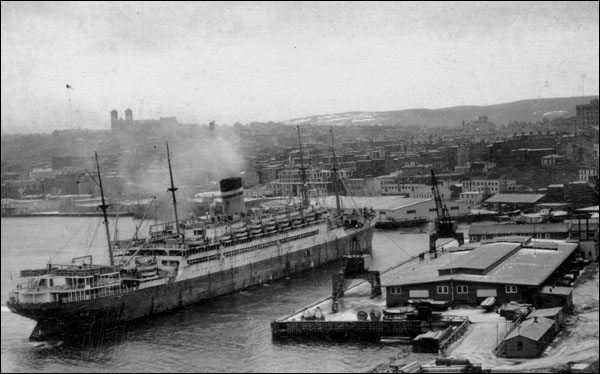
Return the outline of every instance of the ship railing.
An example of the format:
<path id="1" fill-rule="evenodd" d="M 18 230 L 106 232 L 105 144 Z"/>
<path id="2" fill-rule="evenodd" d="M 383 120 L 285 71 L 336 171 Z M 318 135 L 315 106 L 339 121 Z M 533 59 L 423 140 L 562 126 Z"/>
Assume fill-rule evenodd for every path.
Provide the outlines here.
<path id="1" fill-rule="evenodd" d="M 53 275 L 64 276 L 86 276 L 104 274 L 114 272 L 116 271 L 114 267 L 108 266 L 91 267 L 84 265 L 74 267 L 73 265 L 58 265 L 52 264 L 50 268 L 29 270 L 23 270 L 19 273 L 21 277 L 29 277 L 40 276 L 52 273 Z"/>
<path id="2" fill-rule="evenodd" d="M 64 303 L 91 300 L 111 296 L 115 296 L 128 293 L 136 290 L 137 288 L 130 287 L 126 288 L 111 288 L 107 287 L 101 289 L 96 293 L 85 294 L 81 294 L 74 292 L 69 294 L 68 297 L 63 298 L 62 301 Z"/>
<path id="3" fill-rule="evenodd" d="M 72 291 L 58 301 L 64 303 L 73 302 L 96 299 L 111 296 L 115 296 L 128 293 L 137 290 L 137 287 L 131 287 L 121 288 L 117 283 L 117 287 L 106 287 L 98 289 L 98 293 L 80 293 L 85 290 L 81 288 L 73 288 L 68 290 Z M 20 303 L 20 296 L 21 292 L 17 291 L 9 291 L 9 299 L 15 303 Z M 50 292 L 52 290 L 50 289 L 61 290 L 59 285 L 55 287 L 45 287 L 46 291 Z M 91 291 L 89 288 L 87 291 Z"/>
<path id="4" fill-rule="evenodd" d="M 16 291 L 12 291 L 15 292 L 31 291 L 40 292 L 65 291 L 76 290 L 87 290 L 110 286 L 115 285 L 120 285 L 120 280 L 99 279 L 92 285 L 78 284 L 68 285 L 64 285 L 42 286 L 30 283 L 31 282 L 23 282 L 16 285 Z"/>

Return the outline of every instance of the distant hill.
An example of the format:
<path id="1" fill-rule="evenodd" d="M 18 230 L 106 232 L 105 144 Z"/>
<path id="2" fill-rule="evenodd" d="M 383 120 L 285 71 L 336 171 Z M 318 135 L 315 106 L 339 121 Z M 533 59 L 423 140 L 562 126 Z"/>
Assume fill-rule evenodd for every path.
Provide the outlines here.
<path id="1" fill-rule="evenodd" d="M 587 96 L 585 97 L 571 97 L 523 100 L 509 103 L 484 106 L 462 106 L 438 109 L 413 109 L 379 112 L 349 112 L 336 114 L 320 115 L 289 120 L 283 123 L 288 124 L 306 124 L 334 126 L 345 125 L 389 125 L 431 127 L 459 127 L 463 121 L 474 120 L 481 116 L 487 116 L 489 121 L 499 126 L 505 125 L 513 121 L 528 122 L 536 122 L 542 120 L 545 116 L 551 118 L 561 116 L 566 118 L 575 116 L 575 105 L 587 103 L 598 96 Z"/>

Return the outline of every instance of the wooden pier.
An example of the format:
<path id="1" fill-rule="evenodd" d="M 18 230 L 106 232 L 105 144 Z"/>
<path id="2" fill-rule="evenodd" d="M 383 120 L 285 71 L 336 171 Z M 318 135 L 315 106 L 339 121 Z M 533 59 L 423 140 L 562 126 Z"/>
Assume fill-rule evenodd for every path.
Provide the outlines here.
<path id="1" fill-rule="evenodd" d="M 334 301 L 331 297 L 325 298 L 276 320 L 271 323 L 272 338 L 321 338 L 364 340 L 377 340 L 395 338 L 413 339 L 420 334 L 429 331 L 437 331 L 453 327 L 453 332 L 463 328 L 459 328 L 469 319 L 457 317 L 449 318 L 441 316 L 425 321 L 416 318 L 386 319 L 382 315 L 382 311 L 386 308 L 384 295 L 371 297 L 371 288 L 369 282 L 361 281 L 349 288 L 343 298 Z M 334 303 L 338 304 L 333 307 Z"/>

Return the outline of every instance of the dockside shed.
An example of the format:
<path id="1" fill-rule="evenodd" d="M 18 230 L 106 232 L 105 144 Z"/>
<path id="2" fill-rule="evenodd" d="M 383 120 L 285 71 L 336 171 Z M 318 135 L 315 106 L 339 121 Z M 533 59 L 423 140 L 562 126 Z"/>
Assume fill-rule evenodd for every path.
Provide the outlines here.
<path id="1" fill-rule="evenodd" d="M 498 356 L 512 358 L 531 358 L 538 357 L 552 341 L 556 335 L 553 321 L 543 317 L 537 317 L 525 320 L 519 325 L 509 332 L 499 345 L 497 352 Z"/>

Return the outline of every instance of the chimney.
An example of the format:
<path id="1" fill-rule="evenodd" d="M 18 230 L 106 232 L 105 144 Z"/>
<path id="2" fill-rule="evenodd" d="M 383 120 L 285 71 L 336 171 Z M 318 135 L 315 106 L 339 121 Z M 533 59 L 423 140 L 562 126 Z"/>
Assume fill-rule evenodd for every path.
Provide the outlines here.
<path id="1" fill-rule="evenodd" d="M 537 323 L 538 322 L 538 318 L 536 315 L 534 318 L 534 323 Z"/>
<path id="2" fill-rule="evenodd" d="M 220 181 L 221 192 L 223 207 L 223 214 L 228 215 L 233 215 L 247 212 L 244 203 L 242 178 L 238 177 L 234 177 L 232 178 L 227 178 Z"/>

